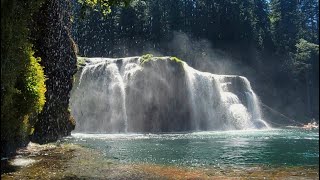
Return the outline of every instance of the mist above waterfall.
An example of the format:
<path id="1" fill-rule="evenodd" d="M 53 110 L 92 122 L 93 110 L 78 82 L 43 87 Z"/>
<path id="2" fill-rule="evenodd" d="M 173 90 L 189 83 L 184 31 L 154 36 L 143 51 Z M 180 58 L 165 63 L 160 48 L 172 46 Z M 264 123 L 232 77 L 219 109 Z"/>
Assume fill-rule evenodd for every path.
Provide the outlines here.
<path id="1" fill-rule="evenodd" d="M 232 75 L 217 75 L 206 72 L 197 71 L 184 62 L 176 60 L 170 57 L 154 57 L 143 63 L 141 57 L 112 59 L 108 58 L 85 58 L 86 63 L 84 67 L 78 72 L 70 101 L 72 115 L 74 116 L 77 121 L 76 131 L 83 132 L 115 133 L 122 132 L 167 132 L 213 130 L 252 129 L 269 127 L 263 120 L 260 113 L 258 100 L 252 89 L 248 80 L 244 77 Z"/>
<path id="2" fill-rule="evenodd" d="M 183 32 L 174 31 L 171 40 L 162 44 L 162 46 L 166 47 L 166 50 L 158 49 L 151 43 L 146 42 L 146 48 L 143 53 L 150 53 L 156 56 L 175 56 L 181 58 L 191 66 L 201 71 L 210 72 L 217 74 L 247 74 L 252 73 L 252 69 L 251 69 L 241 61 L 237 61 L 234 59 L 238 58 L 229 54 L 231 54 L 229 51 L 233 48 L 229 46 L 225 51 L 221 49 L 215 48 L 213 44 L 206 39 L 193 38 L 193 37 Z M 132 54 L 128 54 L 129 57 Z"/>

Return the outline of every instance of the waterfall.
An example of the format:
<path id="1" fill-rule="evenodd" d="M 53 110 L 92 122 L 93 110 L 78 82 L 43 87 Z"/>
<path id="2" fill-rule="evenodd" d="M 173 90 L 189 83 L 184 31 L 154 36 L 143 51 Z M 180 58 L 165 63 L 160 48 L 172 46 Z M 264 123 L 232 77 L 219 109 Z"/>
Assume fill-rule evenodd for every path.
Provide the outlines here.
<path id="1" fill-rule="evenodd" d="M 183 63 L 184 71 L 185 69 L 190 101 L 192 106 L 191 110 L 192 114 L 192 124 L 194 130 L 200 130 L 211 129 L 214 124 L 209 122 L 216 122 L 214 120 L 216 116 L 217 112 L 215 107 L 219 100 L 219 96 L 215 93 L 217 93 L 215 88 L 214 90 L 215 85 L 214 84 L 215 82 L 212 74 L 198 71 L 192 68 L 185 63 Z"/>
<path id="2" fill-rule="evenodd" d="M 237 78 L 237 76 L 217 75 L 213 75 L 218 82 L 218 88 L 220 93 L 221 99 L 221 104 L 226 112 L 224 113 L 227 115 L 226 118 L 227 125 L 226 123 L 226 129 L 248 129 L 253 128 L 250 123 L 250 118 L 249 113 L 247 109 L 243 104 L 237 95 L 235 94 L 234 89 L 240 87 L 238 87 L 232 83 L 232 79 L 233 80 Z"/>
<path id="3" fill-rule="evenodd" d="M 75 84 L 72 90 L 70 102 L 71 112 L 77 123 L 75 131 L 82 132 L 107 133 L 132 132 L 161 132 L 184 131 L 221 130 L 267 128 L 270 126 L 262 120 L 258 99 L 251 87 L 250 83 L 245 77 L 230 75 L 218 75 L 199 71 L 194 69 L 184 62 L 180 64 L 170 59 L 170 57 L 156 57 L 142 65 L 140 62 L 140 57 L 132 57 L 119 59 L 103 58 L 86 58 L 85 66 L 77 73 Z"/>
<path id="4" fill-rule="evenodd" d="M 253 91 L 249 82 L 245 77 L 229 75 L 217 75 L 209 73 L 197 71 L 184 63 L 184 67 L 186 74 L 187 83 L 189 87 L 189 97 L 192 107 L 192 122 L 194 122 L 194 130 L 219 129 L 227 130 L 236 129 L 246 129 L 257 128 L 256 121 L 264 122 L 264 126 L 258 126 L 261 127 L 269 127 L 262 119 L 257 97 Z M 243 81 L 244 86 L 242 89 L 245 91 L 240 93 L 246 93 L 248 103 L 247 107 L 244 105 L 236 94 L 238 92 L 233 92 L 236 87 L 231 81 L 238 78 L 240 78 L 240 81 Z M 204 124 L 206 128 L 200 128 L 201 125 L 204 119 L 208 123 Z"/>
<path id="5" fill-rule="evenodd" d="M 134 75 L 135 71 L 141 69 L 137 62 L 139 58 L 124 58 L 123 60 L 119 61 L 115 59 L 99 58 L 89 58 L 87 64 L 83 69 L 80 76 L 78 85 L 72 94 L 70 103 L 73 116 L 78 120 L 77 122 L 76 131 L 92 132 L 99 132 L 103 133 L 108 132 L 127 132 L 128 120 L 126 109 L 126 94 L 125 90 L 130 76 Z"/>
<path id="6" fill-rule="evenodd" d="M 254 91 L 252 89 L 250 83 L 247 78 L 240 76 L 241 80 L 245 83 L 246 89 L 249 90 L 245 92 L 246 97 L 248 105 L 249 112 L 251 113 L 251 120 L 255 125 L 257 127 L 265 127 L 270 128 L 270 126 L 264 121 L 263 120 L 261 113 L 260 105 L 259 105 L 260 103 L 258 98 Z"/>

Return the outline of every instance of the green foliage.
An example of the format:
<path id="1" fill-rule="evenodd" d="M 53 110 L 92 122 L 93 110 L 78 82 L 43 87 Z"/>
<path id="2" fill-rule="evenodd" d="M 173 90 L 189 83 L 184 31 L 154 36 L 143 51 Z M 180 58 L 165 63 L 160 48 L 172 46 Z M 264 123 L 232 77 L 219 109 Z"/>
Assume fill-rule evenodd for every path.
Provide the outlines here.
<path id="1" fill-rule="evenodd" d="M 298 43 L 296 45 L 297 51 L 295 60 L 302 62 L 307 62 L 307 60 L 309 60 L 318 56 L 319 56 L 319 45 L 312 43 L 309 42 L 303 39 L 300 39 Z"/>
<path id="2" fill-rule="evenodd" d="M 151 54 L 146 54 L 142 56 L 141 56 L 140 60 L 140 64 L 143 65 L 153 60 L 155 61 L 156 60 L 167 60 L 167 58 L 153 58 L 155 57 Z M 170 57 L 169 60 L 173 62 L 178 64 L 182 64 L 183 61 L 176 57 Z"/>
<path id="3" fill-rule="evenodd" d="M 319 0 L 300 0 L 299 7 L 300 10 L 299 15 L 299 38 L 302 38 L 312 43 L 319 43 Z"/>
<path id="4" fill-rule="evenodd" d="M 77 60 L 77 64 L 78 68 L 85 65 L 86 64 L 85 59 L 87 58 L 83 57 L 79 57 L 78 55 Z"/>
<path id="5" fill-rule="evenodd" d="M 243 46 L 244 54 L 252 53 L 250 49 L 256 49 L 260 52 L 264 51 L 277 52 L 277 55 L 287 55 L 295 52 L 295 45 L 301 37 L 312 43 L 318 43 L 319 19 L 318 0 L 300 0 L 302 1 L 290 0 L 286 1 L 280 0 L 258 0 L 254 1 L 248 0 L 237 1 L 173 0 L 162 1 L 154 0 L 149 1 L 143 0 L 132 0 L 126 8 L 120 7 L 113 8 L 113 12 L 109 14 L 109 18 L 104 19 L 91 9 L 89 20 L 77 28 L 79 37 L 78 42 L 82 51 L 85 49 L 86 56 L 111 56 L 115 57 L 124 56 L 137 56 L 147 51 L 150 46 L 163 54 L 168 53 L 184 58 L 191 56 L 178 54 L 176 50 L 172 50 L 177 46 L 170 46 L 166 47 L 166 44 L 171 42 L 174 37 L 176 32 L 182 32 L 196 39 L 205 39 L 212 43 L 215 47 L 219 48 L 228 45 Z M 96 9 L 102 1 L 94 0 L 82 0 L 80 4 L 86 4 Z M 90 34 L 87 29 L 82 27 L 90 27 Z M 100 43 L 95 43 L 103 39 L 105 40 Z M 118 5 L 122 1 L 118 0 Z M 96 11 L 101 11 L 99 7 Z M 247 58 L 249 62 L 253 60 Z"/>
<path id="6" fill-rule="evenodd" d="M 143 65 L 145 63 L 150 62 L 148 61 L 152 60 L 153 56 L 152 54 L 146 54 L 142 56 L 141 55 L 140 64 Z"/>
<path id="7" fill-rule="evenodd" d="M 176 63 L 180 63 L 180 65 L 183 61 L 180 59 L 176 57 L 170 57 L 170 60 L 176 62 Z"/>
<path id="8" fill-rule="evenodd" d="M 35 58 L 31 49 L 28 51 L 29 55 L 29 63 L 27 66 L 26 71 L 24 74 L 24 85 L 22 91 L 23 94 L 25 94 L 25 99 L 31 101 L 27 103 L 31 106 L 31 108 L 30 112 L 33 112 L 40 113 L 45 103 L 45 94 L 46 90 L 45 83 L 45 78 L 43 68 L 39 63 L 41 59 L 39 58 Z"/>
<path id="9" fill-rule="evenodd" d="M 319 45 L 311 43 L 303 39 L 300 39 L 298 43 L 296 45 L 297 51 L 294 55 L 293 62 L 293 72 L 296 77 L 304 80 L 306 76 L 306 72 L 312 70 L 312 66 L 314 62 L 319 60 Z"/>
<path id="10" fill-rule="evenodd" d="M 3 0 L 5 1 L 1 1 L 1 141 L 5 143 L 4 146 L 10 144 L 14 146 L 19 144 L 22 140 L 26 138 L 35 120 L 35 115 L 41 111 L 45 101 L 45 93 L 46 89 L 44 84 L 45 80 L 43 69 L 39 64 L 40 59 L 34 57 L 34 52 L 32 49 L 32 45 L 29 40 L 30 31 L 28 27 L 31 25 L 32 14 L 38 10 L 41 7 L 43 0 L 30 1 L 26 2 Z"/>
<path id="11" fill-rule="evenodd" d="M 296 44 L 299 40 L 301 38 L 305 39 L 310 42 L 315 43 L 319 43 L 319 0 L 300 0 L 302 1 L 290 0 L 285 1 L 279 0 L 272 0 L 270 5 L 271 9 L 270 17 L 271 23 L 271 28 L 274 42 L 277 47 L 277 53 L 284 53 L 295 52 Z"/>
<path id="12" fill-rule="evenodd" d="M 165 44 L 170 42 L 177 32 L 182 32 L 195 39 L 205 39 L 219 47 L 219 45 L 228 43 L 235 44 L 243 43 L 247 45 L 252 44 L 260 49 L 265 49 L 271 47 L 270 23 L 267 15 L 269 10 L 267 4 L 264 0 L 254 1 L 247 0 L 243 1 L 207 1 L 201 0 L 197 1 L 187 0 L 171 0 L 163 1 L 153 0 L 149 1 L 143 0 L 134 0 L 126 7 L 114 7 L 108 18 L 101 18 L 100 14 L 89 9 L 87 9 L 89 15 L 87 22 L 76 20 L 77 32 L 76 37 L 79 44 L 81 54 L 87 56 L 106 56 L 110 57 L 131 56 L 136 56 L 144 53 L 151 47 L 163 54 L 172 54 L 189 60 L 191 56 L 178 54 L 176 50 L 172 50 L 177 46 L 166 46 Z M 86 28 L 90 26 L 90 31 Z"/>
<path id="13" fill-rule="evenodd" d="M 111 6 L 116 5 L 121 5 L 128 6 L 131 0 L 78 0 L 78 1 L 82 6 L 81 12 L 83 17 L 84 16 L 86 12 L 88 7 L 92 9 L 94 9 L 94 11 L 99 11 L 105 16 L 111 12 Z"/>
<path id="14" fill-rule="evenodd" d="M 277 50 L 278 54 L 283 54 L 296 51 L 295 50 L 295 45 L 297 41 L 298 36 L 299 24 L 299 16 L 298 18 L 299 12 L 298 5 L 298 1 L 292 0 L 285 1 L 279 0 L 272 0 L 271 3 L 271 11 L 270 15 L 272 35 L 273 35 L 273 40 L 275 43 Z"/>

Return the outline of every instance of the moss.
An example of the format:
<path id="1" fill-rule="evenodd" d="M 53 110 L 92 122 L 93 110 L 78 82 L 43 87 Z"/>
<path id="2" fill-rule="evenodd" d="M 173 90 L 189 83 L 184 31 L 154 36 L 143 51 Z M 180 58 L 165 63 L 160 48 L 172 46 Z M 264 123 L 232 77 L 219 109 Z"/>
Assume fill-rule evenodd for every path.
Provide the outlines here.
<path id="1" fill-rule="evenodd" d="M 151 61 L 164 60 L 168 60 L 167 58 L 156 58 L 151 54 L 147 54 L 142 56 L 141 56 L 140 60 L 140 64 L 143 65 Z M 175 63 L 182 64 L 183 61 L 176 57 L 170 57 L 169 60 L 171 61 Z"/>
<path id="2" fill-rule="evenodd" d="M 25 73 L 24 78 L 24 89 L 25 99 L 30 101 L 27 103 L 32 106 L 31 107 L 30 112 L 33 112 L 40 113 L 45 103 L 45 94 L 46 90 L 45 83 L 45 77 L 44 73 L 43 68 L 39 63 L 41 60 L 40 58 L 36 58 L 33 56 L 33 52 L 30 48 L 28 52 L 29 54 L 29 58 L 30 60 Z"/>
<path id="3" fill-rule="evenodd" d="M 35 120 L 34 118 L 36 114 L 40 112 L 45 102 L 45 95 L 46 89 L 44 84 L 45 80 L 43 69 L 40 64 L 40 58 L 35 58 L 33 46 L 30 41 L 30 27 L 34 28 L 36 27 L 31 26 L 33 13 L 37 11 L 45 0 L 35 0 L 22 3 L 17 1 L 3 0 L 1 3 L 1 142 L 2 148 L 1 155 L 8 155 L 7 151 L 13 151 L 15 146 L 21 143 L 21 139 L 27 138 L 29 128 Z"/>
<path id="4" fill-rule="evenodd" d="M 140 59 L 140 65 L 144 67 L 151 67 L 156 64 L 157 64 L 156 66 L 160 65 L 161 67 L 161 64 L 166 66 L 170 66 L 174 72 L 176 76 L 180 75 L 182 76 L 184 75 L 183 62 L 183 61 L 176 57 L 153 57 L 153 55 L 149 54 L 145 54 L 147 55 L 143 55 Z M 157 62 L 160 61 L 162 62 Z"/>
<path id="5" fill-rule="evenodd" d="M 151 59 L 152 61 L 153 55 L 151 54 L 146 54 L 142 56 L 141 56 L 140 60 L 140 64 L 142 65 L 150 61 Z"/>
<path id="6" fill-rule="evenodd" d="M 86 63 L 86 57 L 79 57 L 78 55 L 77 60 L 77 66 L 78 68 L 84 66 Z"/>
<path id="7" fill-rule="evenodd" d="M 183 61 L 180 59 L 176 57 L 170 57 L 170 60 L 180 64 L 182 64 Z"/>

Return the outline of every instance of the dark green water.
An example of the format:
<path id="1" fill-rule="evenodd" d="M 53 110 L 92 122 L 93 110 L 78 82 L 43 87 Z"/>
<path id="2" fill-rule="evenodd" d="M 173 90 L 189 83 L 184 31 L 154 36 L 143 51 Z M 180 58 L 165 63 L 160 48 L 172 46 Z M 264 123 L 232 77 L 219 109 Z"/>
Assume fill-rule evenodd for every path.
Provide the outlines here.
<path id="1" fill-rule="evenodd" d="M 317 130 L 313 131 L 298 129 L 274 129 L 270 130 L 227 131 L 211 132 L 202 132 L 178 134 L 81 134 L 77 133 L 68 138 L 66 141 L 99 150 L 108 158 L 112 158 L 121 162 L 128 163 L 150 163 L 167 165 L 190 166 L 244 167 L 249 166 L 257 166 L 261 165 L 265 166 L 315 166 L 319 167 L 319 134 Z"/>

